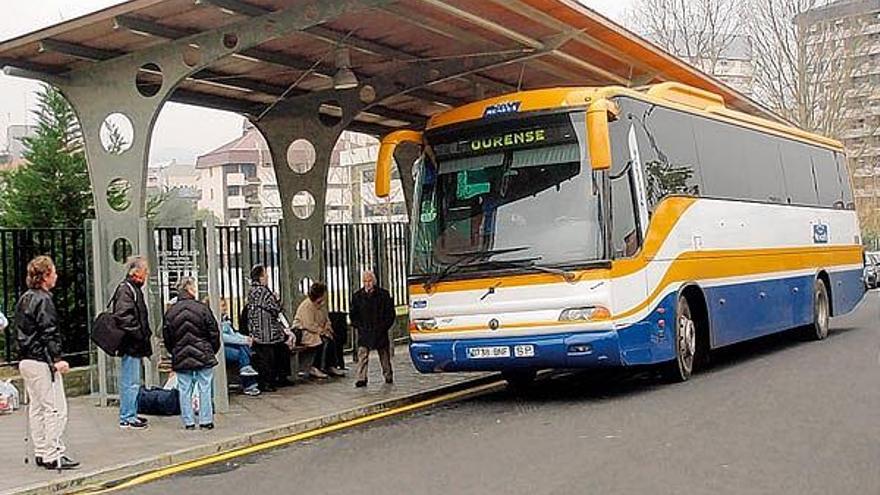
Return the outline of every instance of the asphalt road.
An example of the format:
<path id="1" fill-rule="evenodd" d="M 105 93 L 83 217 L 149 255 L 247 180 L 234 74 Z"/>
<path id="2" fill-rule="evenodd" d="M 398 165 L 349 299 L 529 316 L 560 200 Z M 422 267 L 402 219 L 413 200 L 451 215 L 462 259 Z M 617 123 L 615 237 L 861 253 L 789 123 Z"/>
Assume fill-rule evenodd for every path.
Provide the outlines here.
<path id="1" fill-rule="evenodd" d="M 646 371 L 607 375 L 591 373 L 555 377 L 525 396 L 504 392 L 381 422 L 277 450 L 169 478 L 133 489 L 136 494 L 209 493 L 213 495 L 328 494 L 464 494 L 489 493 L 522 494 L 880 494 L 880 313 L 877 294 L 872 294 L 855 314 L 834 320 L 832 334 L 824 342 L 806 342 L 789 333 L 738 346 L 713 356 L 714 366 L 683 384 L 664 385 Z"/>

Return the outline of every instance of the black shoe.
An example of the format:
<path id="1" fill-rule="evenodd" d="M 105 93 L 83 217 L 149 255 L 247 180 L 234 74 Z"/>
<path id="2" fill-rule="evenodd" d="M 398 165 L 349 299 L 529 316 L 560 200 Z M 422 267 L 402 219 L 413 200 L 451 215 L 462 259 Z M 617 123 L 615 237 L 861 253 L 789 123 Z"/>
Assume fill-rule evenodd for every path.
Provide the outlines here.
<path id="1" fill-rule="evenodd" d="M 185 430 L 191 430 L 189 431 L 195 430 L 196 426 L 194 425 L 185 425 Z"/>
<path id="2" fill-rule="evenodd" d="M 126 422 L 120 422 L 120 428 L 127 429 L 144 430 L 148 428 L 148 424 L 137 419 L 132 421 Z"/>
<path id="3" fill-rule="evenodd" d="M 38 456 L 35 456 L 34 458 L 34 462 L 36 466 L 40 467 L 44 467 L 44 465 L 42 457 Z"/>
<path id="4" fill-rule="evenodd" d="M 209 423 L 207 424 L 199 425 L 199 428 L 202 430 L 212 430 L 214 429 L 214 425 L 213 423 Z"/>
<path id="5" fill-rule="evenodd" d="M 137 420 L 141 422 L 141 423 L 148 424 L 148 422 L 149 422 L 147 418 L 139 416 L 137 416 Z"/>
<path id="6" fill-rule="evenodd" d="M 386 384 L 392 384 L 394 383 L 393 378 L 386 378 L 385 381 Z"/>
<path id="7" fill-rule="evenodd" d="M 70 470 L 78 468 L 80 464 L 79 462 L 73 460 L 66 456 L 63 456 L 58 459 L 54 461 L 46 462 L 42 462 L 42 467 L 43 467 L 49 470 Z"/>
<path id="8" fill-rule="evenodd" d="M 363 380 L 362 380 L 355 382 L 355 387 L 358 388 L 366 387 L 367 385 L 367 381 Z"/>

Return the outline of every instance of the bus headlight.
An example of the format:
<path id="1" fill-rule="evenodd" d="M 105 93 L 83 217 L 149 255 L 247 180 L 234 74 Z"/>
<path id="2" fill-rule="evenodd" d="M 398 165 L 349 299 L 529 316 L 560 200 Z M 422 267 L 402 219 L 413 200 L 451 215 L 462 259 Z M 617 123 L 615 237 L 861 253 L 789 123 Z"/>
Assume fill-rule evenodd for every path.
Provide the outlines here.
<path id="1" fill-rule="evenodd" d="M 570 308 L 563 310 L 559 317 L 559 321 L 599 321 L 611 319 L 611 314 L 609 310 L 602 306 L 590 306 L 592 307 Z"/>
<path id="2" fill-rule="evenodd" d="M 411 327 L 415 327 L 415 330 L 420 331 L 430 331 L 436 329 L 436 320 L 433 318 L 429 318 L 427 319 L 420 319 L 412 320 Z"/>

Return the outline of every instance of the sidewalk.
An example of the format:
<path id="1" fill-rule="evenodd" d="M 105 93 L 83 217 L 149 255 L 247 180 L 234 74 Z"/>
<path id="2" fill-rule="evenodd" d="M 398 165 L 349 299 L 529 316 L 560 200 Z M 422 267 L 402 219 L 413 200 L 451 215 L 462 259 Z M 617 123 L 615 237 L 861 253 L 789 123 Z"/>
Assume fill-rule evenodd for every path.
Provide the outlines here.
<path id="1" fill-rule="evenodd" d="M 66 439 L 71 456 L 82 462 L 81 469 L 60 474 L 23 463 L 25 451 L 24 437 L 25 427 L 23 409 L 10 416 L 0 416 L 0 467 L 0 493 L 63 493 L 110 480 L 117 480 L 173 464 L 315 428 L 421 400 L 451 388 L 464 386 L 471 381 L 487 379 L 487 374 L 446 374 L 422 375 L 414 370 L 405 347 L 397 347 L 394 358 L 395 385 L 384 385 L 377 357 L 373 356 L 370 365 L 370 382 L 366 389 L 354 389 L 353 369 L 349 369 L 347 377 L 320 382 L 303 382 L 275 393 L 254 397 L 232 394 L 229 414 L 215 415 L 216 430 L 209 432 L 183 430 L 179 417 L 150 417 L 150 428 L 146 431 L 120 430 L 117 425 L 117 408 L 96 408 L 94 398 L 80 397 L 69 400 L 69 422 Z"/>

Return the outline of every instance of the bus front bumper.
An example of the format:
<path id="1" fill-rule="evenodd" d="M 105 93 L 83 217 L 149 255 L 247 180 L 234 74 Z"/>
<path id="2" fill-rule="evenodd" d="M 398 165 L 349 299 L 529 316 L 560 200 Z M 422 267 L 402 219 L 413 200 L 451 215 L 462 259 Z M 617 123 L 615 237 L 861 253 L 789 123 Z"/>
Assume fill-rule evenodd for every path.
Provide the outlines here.
<path id="1" fill-rule="evenodd" d="M 520 337 L 418 341 L 410 344 L 410 355 L 415 366 L 421 373 L 460 371 L 496 371 L 514 368 L 583 368 L 617 366 L 621 365 L 621 356 L 618 332 L 613 330 L 604 331 Z"/>

